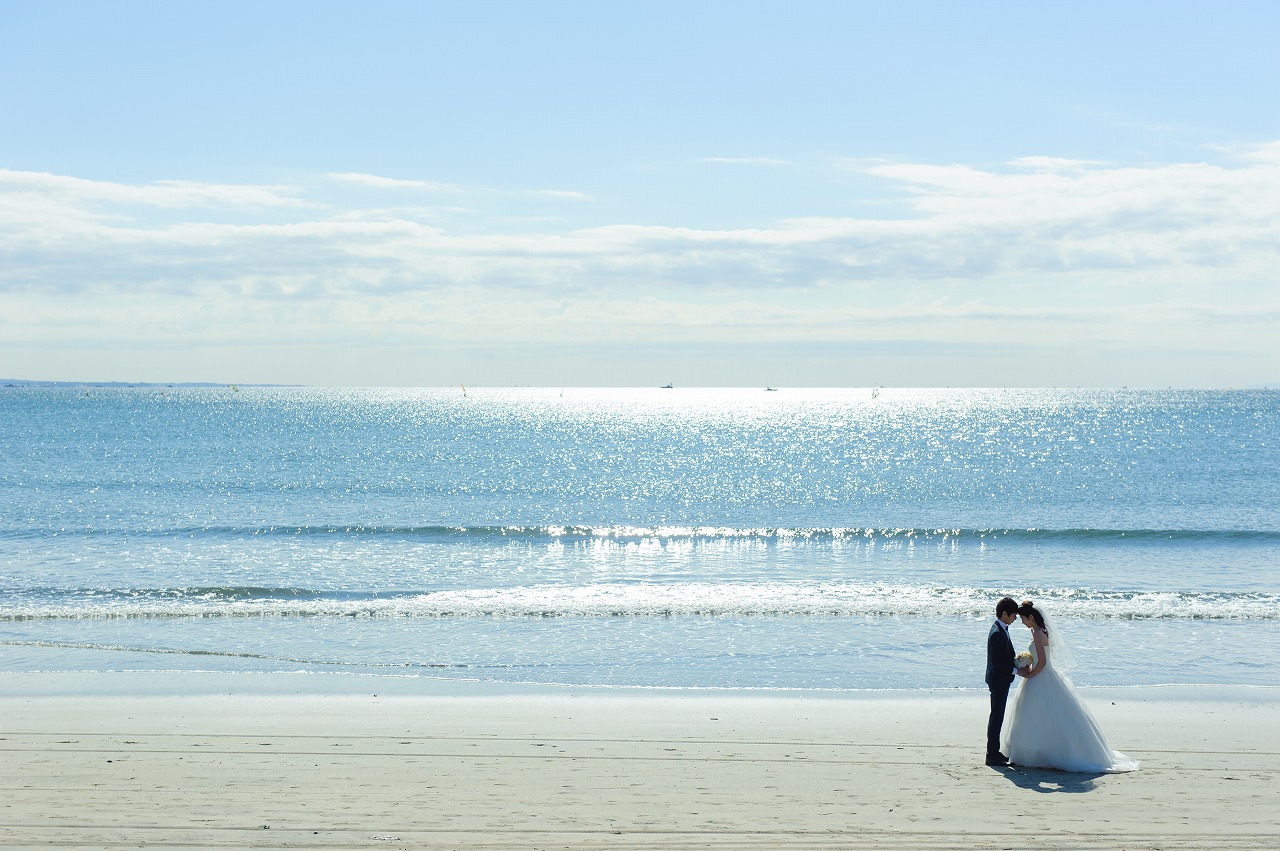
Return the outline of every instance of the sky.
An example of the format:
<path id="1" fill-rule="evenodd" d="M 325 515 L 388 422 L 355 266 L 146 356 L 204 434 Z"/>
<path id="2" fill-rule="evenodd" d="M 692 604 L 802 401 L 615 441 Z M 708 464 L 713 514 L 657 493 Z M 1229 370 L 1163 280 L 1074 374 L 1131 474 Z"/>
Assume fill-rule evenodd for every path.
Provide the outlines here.
<path id="1" fill-rule="evenodd" d="M 313 384 L 343 386 L 846 386 L 1251 387 L 1280 382 L 1280 4 L 1270 2 L 376 2 L 0 2 L 0 379 Z"/>

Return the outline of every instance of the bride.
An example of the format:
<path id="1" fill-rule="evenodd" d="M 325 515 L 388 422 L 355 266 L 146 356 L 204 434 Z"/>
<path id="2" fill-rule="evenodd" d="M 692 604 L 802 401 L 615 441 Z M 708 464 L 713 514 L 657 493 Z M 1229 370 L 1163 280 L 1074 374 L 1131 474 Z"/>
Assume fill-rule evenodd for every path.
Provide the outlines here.
<path id="1" fill-rule="evenodd" d="M 1056 666 L 1066 667 L 1065 647 L 1040 610 L 1027 600 L 1017 609 L 1022 623 L 1032 631 L 1033 640 L 1029 649 L 1032 660 L 1030 666 L 1018 669 L 1024 679 L 1014 698 L 1002 745 L 1012 764 L 1077 772 L 1116 773 L 1138 770 L 1139 763 L 1109 747 L 1095 719 L 1084 704 L 1068 676 Z"/>

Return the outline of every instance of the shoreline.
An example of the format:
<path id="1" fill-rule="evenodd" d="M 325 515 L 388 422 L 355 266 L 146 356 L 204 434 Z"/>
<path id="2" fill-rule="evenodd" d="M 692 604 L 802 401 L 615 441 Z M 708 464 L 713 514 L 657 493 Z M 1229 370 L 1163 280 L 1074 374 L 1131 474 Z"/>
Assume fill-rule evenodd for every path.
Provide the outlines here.
<path id="1" fill-rule="evenodd" d="M 1113 747 L 1144 763 L 1136 774 L 1095 776 L 1029 769 L 994 769 L 981 765 L 986 690 L 770 693 L 571 688 L 436 690 L 417 693 L 202 692 L 183 694 L 13 694 L 14 675 L 0 675 L 0 844 L 11 848 L 71 847 L 552 848 L 1009 848 L 1256 849 L 1280 846 L 1280 818 L 1271 804 L 1280 784 L 1280 688 L 1179 686 L 1081 690 Z"/>
<path id="2" fill-rule="evenodd" d="M 408 675 L 373 675 L 341 672 L 217 671 L 0 671 L 0 698 L 76 697 L 80 696 L 177 698 L 213 695 L 269 697 L 417 697 L 554 696 L 685 697 L 726 698 L 864 700 L 922 697 L 944 698 L 988 693 L 984 684 L 971 687 L 867 688 L 709 687 L 576 684 L 506 681 Z M 1097 699 L 1136 698 L 1193 702 L 1246 701 L 1280 705 L 1280 686 L 1239 683 L 1165 683 L 1155 684 L 1074 686 L 1084 697 Z"/>

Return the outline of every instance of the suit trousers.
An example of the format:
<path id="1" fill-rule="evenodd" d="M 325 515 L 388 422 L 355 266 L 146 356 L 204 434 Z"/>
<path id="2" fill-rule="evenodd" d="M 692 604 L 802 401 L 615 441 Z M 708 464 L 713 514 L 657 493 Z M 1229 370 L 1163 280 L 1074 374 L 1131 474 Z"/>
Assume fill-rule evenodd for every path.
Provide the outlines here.
<path id="1" fill-rule="evenodd" d="M 1000 685 L 996 684 L 990 685 L 991 706 L 987 732 L 987 740 L 986 751 L 988 757 L 1000 753 L 1000 736 L 1005 714 L 1008 697 L 1012 682 Z"/>

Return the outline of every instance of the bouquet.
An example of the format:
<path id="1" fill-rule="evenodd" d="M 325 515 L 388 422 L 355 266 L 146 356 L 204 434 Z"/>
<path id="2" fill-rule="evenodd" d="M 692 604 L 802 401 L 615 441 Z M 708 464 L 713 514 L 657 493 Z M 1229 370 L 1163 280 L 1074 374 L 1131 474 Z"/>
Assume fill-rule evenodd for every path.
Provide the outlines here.
<path id="1" fill-rule="evenodd" d="M 1031 666 L 1034 660 L 1030 652 L 1021 652 L 1015 656 L 1015 666 L 1018 668 L 1026 668 Z"/>

